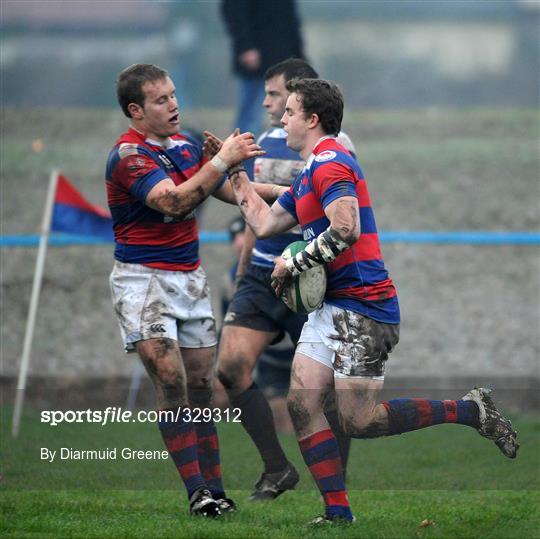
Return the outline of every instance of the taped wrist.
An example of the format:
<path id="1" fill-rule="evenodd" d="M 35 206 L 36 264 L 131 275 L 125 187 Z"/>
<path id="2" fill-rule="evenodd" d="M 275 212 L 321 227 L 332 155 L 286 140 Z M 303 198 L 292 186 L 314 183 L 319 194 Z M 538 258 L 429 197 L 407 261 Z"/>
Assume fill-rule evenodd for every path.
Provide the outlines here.
<path id="1" fill-rule="evenodd" d="M 297 276 L 302 272 L 315 266 L 323 265 L 336 259 L 339 254 L 346 250 L 349 246 L 330 226 L 325 231 L 318 236 L 301 251 L 291 258 L 286 261 L 286 267 L 293 276 Z"/>
<path id="2" fill-rule="evenodd" d="M 220 157 L 216 154 L 210 161 L 215 168 L 222 174 L 226 172 L 229 167 L 228 166 Z"/>

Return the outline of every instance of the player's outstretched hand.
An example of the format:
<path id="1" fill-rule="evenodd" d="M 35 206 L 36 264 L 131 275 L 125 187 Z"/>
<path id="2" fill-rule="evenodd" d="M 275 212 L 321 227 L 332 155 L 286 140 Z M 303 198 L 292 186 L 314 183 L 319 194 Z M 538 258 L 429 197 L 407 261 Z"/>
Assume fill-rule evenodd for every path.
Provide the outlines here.
<path id="1" fill-rule="evenodd" d="M 227 164 L 229 168 L 234 165 L 238 164 L 247 159 L 256 157 L 266 154 L 256 142 L 255 142 L 253 134 L 249 132 L 241 133 L 237 129 L 225 139 L 218 153 L 219 157 Z"/>
<path id="2" fill-rule="evenodd" d="M 278 257 L 274 259 L 275 266 L 271 276 L 271 285 L 273 289 L 276 296 L 281 298 L 283 291 L 286 287 L 292 283 L 293 279 L 292 275 L 287 268 L 285 264 L 285 260 L 281 257 Z"/>
<path id="3" fill-rule="evenodd" d="M 223 145 L 223 141 L 213 133 L 209 131 L 204 131 L 204 135 L 206 138 L 203 144 L 203 151 L 205 156 L 209 159 L 213 158 L 219 151 Z"/>

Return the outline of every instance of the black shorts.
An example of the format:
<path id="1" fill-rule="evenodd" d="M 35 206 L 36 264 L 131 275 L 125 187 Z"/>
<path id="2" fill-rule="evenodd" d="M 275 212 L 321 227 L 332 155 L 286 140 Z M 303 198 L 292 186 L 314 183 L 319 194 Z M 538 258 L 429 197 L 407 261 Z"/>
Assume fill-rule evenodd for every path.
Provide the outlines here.
<path id="1" fill-rule="evenodd" d="M 288 308 L 281 299 L 276 297 L 270 283 L 273 269 L 250 264 L 244 276 L 239 283 L 238 288 L 231 301 L 224 319 L 223 325 L 238 326 L 270 333 L 278 332 L 280 337 L 273 342 L 281 339 L 284 333 L 289 333 L 294 346 L 298 341 L 303 326 L 307 319 L 307 315 L 295 313 Z"/>

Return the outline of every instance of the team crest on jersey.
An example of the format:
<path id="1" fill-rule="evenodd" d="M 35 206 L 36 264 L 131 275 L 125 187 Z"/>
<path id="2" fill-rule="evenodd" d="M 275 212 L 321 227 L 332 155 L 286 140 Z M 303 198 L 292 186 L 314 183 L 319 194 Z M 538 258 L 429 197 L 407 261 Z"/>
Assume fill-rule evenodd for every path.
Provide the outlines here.
<path id="1" fill-rule="evenodd" d="M 129 160 L 128 170 L 135 171 L 139 170 L 144 168 L 146 163 L 145 163 L 144 159 L 138 157 L 133 159 Z"/>
<path id="2" fill-rule="evenodd" d="M 329 150 L 322 152 L 315 157 L 315 161 L 320 162 L 325 162 L 333 159 L 337 156 L 336 152 Z"/>

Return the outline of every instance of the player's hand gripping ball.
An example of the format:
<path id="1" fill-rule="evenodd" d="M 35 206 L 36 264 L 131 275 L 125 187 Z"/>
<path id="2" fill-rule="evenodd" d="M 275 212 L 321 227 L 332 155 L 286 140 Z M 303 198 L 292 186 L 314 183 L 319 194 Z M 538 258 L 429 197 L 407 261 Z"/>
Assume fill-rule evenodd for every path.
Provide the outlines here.
<path id="1" fill-rule="evenodd" d="M 292 311 L 306 314 L 315 311 L 322 303 L 324 299 L 327 285 L 326 271 L 324 266 L 316 266 L 301 273 L 295 277 L 291 284 L 284 288 L 281 298 Z M 305 248 L 308 242 L 303 241 L 296 241 L 287 246 L 281 256 L 286 260 L 294 256 Z"/>

